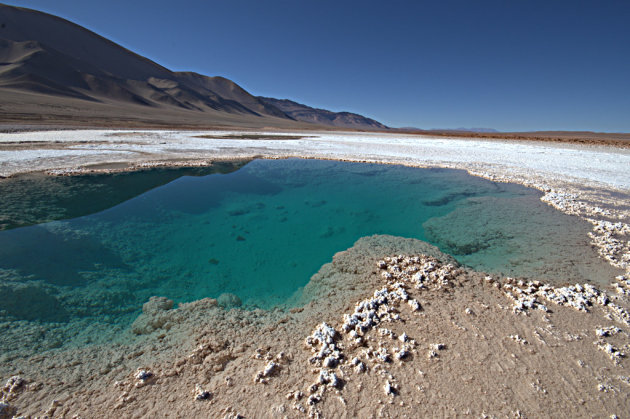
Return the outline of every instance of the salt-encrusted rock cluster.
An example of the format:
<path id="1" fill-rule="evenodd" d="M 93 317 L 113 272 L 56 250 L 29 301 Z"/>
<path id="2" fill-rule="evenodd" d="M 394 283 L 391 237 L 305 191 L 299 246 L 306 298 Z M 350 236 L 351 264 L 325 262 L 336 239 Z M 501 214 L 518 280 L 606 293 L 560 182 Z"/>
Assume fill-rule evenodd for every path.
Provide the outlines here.
<path id="1" fill-rule="evenodd" d="M 15 375 L 10 377 L 6 382 L 1 391 L 2 395 L 2 401 L 10 400 L 21 391 L 25 384 L 25 380 L 19 375 Z"/>
<path id="2" fill-rule="evenodd" d="M 436 358 L 440 355 L 438 351 L 440 351 L 444 350 L 446 346 L 444 344 L 440 343 L 434 343 L 436 344 L 431 344 L 428 352 L 427 353 L 427 358 L 430 359 Z"/>
<path id="3" fill-rule="evenodd" d="M 610 297 L 604 292 L 589 284 L 578 284 L 562 287 L 554 287 L 548 284 L 543 284 L 538 281 L 526 281 L 507 278 L 502 285 L 495 281 L 490 277 L 485 278 L 502 289 L 507 296 L 514 301 L 513 309 L 514 313 L 523 313 L 530 309 L 537 309 L 548 311 L 547 306 L 541 303 L 542 299 L 564 306 L 571 307 L 577 310 L 587 312 L 596 305 L 607 311 L 610 316 L 619 322 L 630 326 L 630 313 L 625 309 L 613 303 Z M 604 340 L 623 331 L 617 325 L 608 327 L 599 327 L 594 331 L 598 339 L 595 343 L 597 347 L 608 355 L 613 362 L 617 363 L 626 355 L 623 350 Z M 516 335 L 509 337 L 520 343 L 526 343 Z"/>
<path id="4" fill-rule="evenodd" d="M 518 334 L 515 334 L 513 335 L 508 336 L 508 337 L 513 340 L 513 341 L 522 345 L 527 345 L 528 343 L 528 341 L 519 335 Z"/>
<path id="5" fill-rule="evenodd" d="M 254 377 L 254 382 L 264 384 L 268 383 L 269 378 L 277 374 L 282 368 L 282 363 L 285 363 L 289 361 L 289 357 L 283 352 L 278 353 L 275 357 L 270 353 L 265 351 L 261 348 L 257 348 L 256 353 L 253 358 L 258 360 L 267 361 L 263 369 L 257 372 Z"/>
<path id="6" fill-rule="evenodd" d="M 618 348 L 611 344 L 601 341 L 597 341 L 599 342 L 595 342 L 598 348 L 606 353 L 615 363 L 619 362 L 621 358 L 625 357 L 625 353 L 624 353 Z"/>
<path id="7" fill-rule="evenodd" d="M 593 226 L 593 232 L 589 232 L 589 237 L 598 249 L 600 255 L 614 266 L 630 271 L 630 243 L 627 239 L 630 234 L 630 225 L 620 222 L 615 222 L 586 218 Z"/>
<path id="8" fill-rule="evenodd" d="M 197 384 L 196 383 L 193 393 L 194 399 L 198 401 L 209 400 L 212 398 L 212 393 L 209 391 L 204 389 L 201 385 Z"/>
<path id="9" fill-rule="evenodd" d="M 277 372 L 280 368 L 279 364 L 273 361 L 269 361 L 262 370 L 257 373 L 254 378 L 255 382 L 263 383 L 263 384 L 267 383 L 267 378 L 271 376 Z"/>
<path id="10" fill-rule="evenodd" d="M 599 327 L 595 329 L 595 334 L 598 339 L 594 343 L 597 347 L 609 356 L 611 360 L 617 364 L 627 355 L 625 351 L 630 350 L 630 345 L 626 344 L 622 349 L 606 341 L 607 339 L 620 334 L 629 335 L 620 328 L 616 326 L 609 326 L 607 327 Z"/>
<path id="11" fill-rule="evenodd" d="M 155 374 L 149 370 L 147 369 L 139 368 L 134 376 L 135 380 L 136 380 L 135 387 L 139 388 L 151 383 L 155 380 Z"/>
<path id="12" fill-rule="evenodd" d="M 311 335 L 306 338 L 305 343 L 311 349 L 314 354 L 309 360 L 312 364 L 322 365 L 325 367 L 334 367 L 342 361 L 343 356 L 339 347 L 337 346 L 336 341 L 338 335 L 337 331 L 326 323 L 322 323 L 316 327 L 316 328 Z"/>
<path id="13" fill-rule="evenodd" d="M 319 367 L 318 369 L 314 370 L 318 375 L 316 381 L 308 387 L 308 392 L 312 394 L 307 399 L 311 415 L 317 415 L 316 411 L 314 407 L 321 399 L 326 388 L 340 389 L 344 383 L 334 370 L 337 366 L 346 360 L 342 352 L 343 347 L 339 342 L 340 336 L 338 332 L 332 327 L 325 322 L 318 325 L 310 336 L 305 339 L 305 345 L 312 350 L 313 356 L 309 358 L 309 362 Z M 296 401 L 293 408 L 299 411 L 305 411 L 304 407 L 297 402 L 301 396 L 302 392 L 293 392 L 296 396 Z"/>
<path id="14" fill-rule="evenodd" d="M 617 293 L 626 296 L 630 296 L 630 275 L 620 275 L 615 277 L 616 282 L 612 284 L 612 288 L 616 290 Z"/>
<path id="15" fill-rule="evenodd" d="M 517 286 L 512 278 L 507 278 L 506 283 L 503 284 L 503 288 L 506 295 L 514 302 L 513 309 L 514 312 L 523 312 L 529 309 L 539 309 L 544 311 L 548 310 L 546 306 L 538 301 L 535 294 L 537 290 L 536 286 L 541 284 L 538 282 L 533 282 L 527 288 L 523 288 L 525 284 L 523 281 L 520 281 L 520 286 Z M 490 276 L 485 279 L 490 282 L 495 281 Z"/>
<path id="16" fill-rule="evenodd" d="M 608 326 L 610 327 L 605 327 L 597 328 L 596 331 L 596 335 L 599 337 L 608 337 L 613 336 L 623 331 L 619 327 L 613 326 Z"/>
<path id="17" fill-rule="evenodd" d="M 310 336 L 305 339 L 305 344 L 314 353 L 308 360 L 316 366 L 317 380 L 308 387 L 309 396 L 307 401 L 311 408 L 311 413 L 317 412 L 312 409 L 322 398 L 326 389 L 341 390 L 347 377 L 344 372 L 354 371 L 357 375 L 372 370 L 384 378 L 383 390 L 386 395 L 391 396 L 398 394 L 398 385 L 395 379 L 387 370 L 387 365 L 393 362 L 403 363 L 416 352 L 417 343 L 404 332 L 398 335 L 385 324 L 403 321 L 401 315 L 405 310 L 412 313 L 422 310 L 421 302 L 409 295 L 412 290 L 440 289 L 449 286 L 452 279 L 459 273 L 459 269 L 450 264 L 442 266 L 437 259 L 425 255 L 411 256 L 398 255 L 385 258 L 377 262 L 377 268 L 386 285 L 374 291 L 373 295 L 357 303 L 352 313 L 343 315 L 343 322 L 339 331 L 326 323 L 319 324 Z M 445 349 L 446 345 L 439 343 L 431 346 L 429 350 L 437 356 L 437 352 Z M 292 392 L 287 397 L 297 399 L 301 392 Z M 357 355 L 347 358 L 343 351 L 351 351 Z M 300 406 L 297 402 L 294 408 L 301 411 Z M 376 336 L 369 333 L 375 330 Z M 337 371 L 339 366 L 346 367 Z"/>
<path id="18" fill-rule="evenodd" d="M 378 327 L 379 335 L 386 338 L 393 342 L 400 342 L 390 351 L 383 346 L 376 349 L 372 348 L 365 340 L 365 334 L 373 328 L 387 322 L 396 322 L 402 320 L 398 312 L 402 305 L 406 304 L 412 312 L 421 311 L 421 304 L 417 299 L 411 298 L 408 292 L 411 289 L 421 290 L 430 288 L 437 289 L 445 287 L 460 271 L 451 264 L 441 265 L 437 259 L 427 256 L 407 256 L 399 255 L 385 258 L 377 263 L 381 276 L 387 283 L 386 287 L 375 291 L 373 296 L 357 303 L 353 314 L 344 314 L 344 322 L 341 328 L 352 345 L 362 345 L 368 348 L 362 352 L 366 359 L 384 363 L 390 362 L 394 358 L 398 360 L 404 360 L 412 354 L 415 343 L 404 331 L 398 338 L 392 331 L 385 327 Z M 363 369 L 362 365 L 360 360 L 354 362 L 359 370 Z"/>
<path id="19" fill-rule="evenodd" d="M 524 312 L 530 309 L 548 310 L 547 306 L 539 300 L 543 299 L 559 305 L 571 307 L 577 310 L 588 312 L 591 306 L 598 305 L 604 308 L 619 322 L 630 325 L 630 313 L 625 309 L 613 303 L 607 294 L 590 284 L 578 284 L 561 287 L 554 287 L 548 284 L 543 284 L 539 281 L 531 281 L 517 280 L 513 278 L 506 278 L 504 283 L 500 284 L 490 277 L 486 279 L 501 287 L 507 296 L 514 301 L 513 312 Z"/>
<path id="20" fill-rule="evenodd" d="M 11 405 L 11 400 L 13 400 L 24 387 L 26 383 L 22 377 L 16 375 L 9 378 L 0 390 L 0 419 L 10 419 L 16 414 L 17 410 L 14 406 Z"/>
<path id="21" fill-rule="evenodd" d="M 545 191 L 545 195 L 540 200 L 563 212 L 572 215 L 581 215 L 589 211 L 588 205 L 584 202 L 579 200 L 579 195 L 575 193 L 571 193 L 552 189 L 546 186 L 537 188 Z M 602 215 L 611 216 L 610 212 L 597 207 L 597 210 L 592 212 L 597 212 Z"/>

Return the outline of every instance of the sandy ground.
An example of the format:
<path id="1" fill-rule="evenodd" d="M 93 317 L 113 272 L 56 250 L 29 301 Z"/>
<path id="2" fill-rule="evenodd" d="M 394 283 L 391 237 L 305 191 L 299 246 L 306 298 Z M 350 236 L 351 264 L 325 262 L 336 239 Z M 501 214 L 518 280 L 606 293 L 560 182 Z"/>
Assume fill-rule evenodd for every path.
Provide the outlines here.
<path id="1" fill-rule="evenodd" d="M 592 222 L 591 242 L 603 258 L 626 274 L 609 279 L 610 287 L 597 289 L 588 284 L 553 287 L 537 282 L 536 278 L 518 279 L 493 277 L 456 266 L 453 260 L 422 241 L 385 236 L 362 238 L 353 247 L 334 256 L 296 297 L 299 308 L 248 311 L 220 308 L 215 300 L 205 299 L 172 309 L 166 299 L 151 299 L 132 328 L 140 336 L 116 347 L 91 346 L 36 355 L 25 360 L 4 360 L 15 365 L 1 393 L 0 418 L 15 415 L 61 417 L 455 417 L 629 417 L 630 380 L 626 355 L 630 350 L 630 271 L 630 150 L 610 146 L 445 138 L 356 133 L 285 133 L 315 137 L 285 140 L 249 132 L 75 131 L 0 134 L 0 175 L 9 176 L 28 171 L 44 171 L 61 175 L 93 170 L 126 170 L 141 166 L 172 164 L 202 164 L 223 158 L 266 157 L 308 157 L 460 168 L 479 176 L 524 184 L 545 191 L 543 200 L 557 209 Z"/>

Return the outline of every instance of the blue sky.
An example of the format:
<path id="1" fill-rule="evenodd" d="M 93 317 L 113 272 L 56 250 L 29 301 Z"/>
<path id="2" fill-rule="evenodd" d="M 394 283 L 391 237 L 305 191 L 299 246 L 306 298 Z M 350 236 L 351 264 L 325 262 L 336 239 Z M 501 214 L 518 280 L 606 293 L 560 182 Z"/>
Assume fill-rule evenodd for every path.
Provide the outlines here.
<path id="1" fill-rule="evenodd" d="M 291 99 L 312 106 L 361 113 L 394 127 L 411 126 L 426 128 L 489 127 L 507 131 L 530 130 L 581 130 L 630 132 L 630 2 L 610 0 L 594 1 L 539 1 L 531 0 L 422 2 L 418 1 L 270 0 L 174 1 L 154 0 L 91 2 L 72 0 L 26 0 L 7 3 L 37 9 L 69 19 L 173 70 L 187 70 L 230 78 L 254 94 Z"/>

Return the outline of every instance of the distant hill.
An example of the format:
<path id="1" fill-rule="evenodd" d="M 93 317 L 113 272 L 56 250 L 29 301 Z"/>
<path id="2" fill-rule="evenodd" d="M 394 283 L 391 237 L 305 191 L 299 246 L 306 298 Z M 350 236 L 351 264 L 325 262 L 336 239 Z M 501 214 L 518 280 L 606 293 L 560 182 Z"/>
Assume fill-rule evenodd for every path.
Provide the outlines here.
<path id="1" fill-rule="evenodd" d="M 153 124 L 225 125 L 296 128 L 311 124 L 358 129 L 372 129 L 384 125 L 359 115 L 316 110 L 323 116 L 310 118 L 295 117 L 276 104 L 275 100 L 253 96 L 231 80 L 221 77 L 210 77 L 190 72 L 174 72 L 113 42 L 69 21 L 38 11 L 0 4 L 0 105 L 3 111 L 0 121 L 69 121 Z"/>
<path id="2" fill-rule="evenodd" d="M 334 112 L 322 109 L 313 108 L 287 99 L 278 99 L 263 97 L 258 97 L 261 101 L 279 109 L 292 118 L 299 121 L 345 128 L 354 128 L 358 127 L 372 129 L 381 130 L 388 129 L 388 127 L 374 120 L 355 113 L 343 112 Z"/>

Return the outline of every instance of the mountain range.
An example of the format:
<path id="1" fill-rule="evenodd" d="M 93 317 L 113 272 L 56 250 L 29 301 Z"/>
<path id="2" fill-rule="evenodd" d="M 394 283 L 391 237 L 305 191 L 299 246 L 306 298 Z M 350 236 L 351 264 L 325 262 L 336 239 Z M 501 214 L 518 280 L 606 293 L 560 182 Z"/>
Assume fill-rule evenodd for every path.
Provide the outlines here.
<path id="1" fill-rule="evenodd" d="M 386 130 L 386 126 L 374 120 L 357 114 L 316 109 L 293 101 L 254 96 L 229 79 L 222 77 L 211 77 L 192 72 L 174 72 L 101 36 L 67 20 L 38 11 L 0 4 L 0 122 L 67 123 L 120 126 L 260 127 L 297 128 L 333 127 L 351 129 Z"/>

